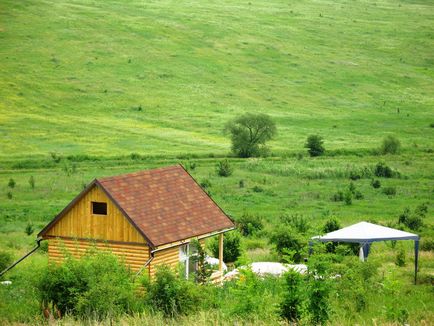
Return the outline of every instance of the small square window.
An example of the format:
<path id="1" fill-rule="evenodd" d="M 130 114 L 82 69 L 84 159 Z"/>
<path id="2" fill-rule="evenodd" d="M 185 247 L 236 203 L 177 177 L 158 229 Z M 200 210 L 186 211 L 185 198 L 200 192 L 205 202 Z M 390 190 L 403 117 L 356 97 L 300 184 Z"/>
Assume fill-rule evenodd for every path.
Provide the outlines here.
<path id="1" fill-rule="evenodd" d="M 92 202 L 92 214 L 101 215 L 107 215 L 107 203 L 101 202 Z"/>

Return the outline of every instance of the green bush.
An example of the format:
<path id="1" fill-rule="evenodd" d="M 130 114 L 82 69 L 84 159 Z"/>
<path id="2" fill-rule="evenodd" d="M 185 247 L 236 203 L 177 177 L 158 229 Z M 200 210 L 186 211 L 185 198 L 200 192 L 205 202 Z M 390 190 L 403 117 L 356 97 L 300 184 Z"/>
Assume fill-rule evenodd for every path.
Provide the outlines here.
<path id="1" fill-rule="evenodd" d="M 395 265 L 402 267 L 406 265 L 406 259 L 405 252 L 403 248 L 400 248 L 398 251 L 398 252 L 395 259 Z"/>
<path id="2" fill-rule="evenodd" d="M 339 202 L 344 200 L 344 193 L 341 191 L 337 191 L 339 192 L 334 193 L 331 198 L 331 200 L 335 202 Z"/>
<path id="3" fill-rule="evenodd" d="M 378 162 L 380 163 L 377 163 L 374 169 L 374 175 L 378 177 L 391 178 L 395 176 L 399 176 L 399 173 L 393 170 L 383 162 Z"/>
<path id="4" fill-rule="evenodd" d="M 341 227 L 340 223 L 339 222 L 336 218 L 332 217 L 327 221 L 326 222 L 323 227 L 323 232 L 325 233 L 329 233 L 340 229 Z"/>
<path id="5" fill-rule="evenodd" d="M 388 187 L 384 187 L 382 191 L 385 195 L 391 196 L 395 196 L 397 191 L 395 187 L 390 186 Z"/>
<path id="6" fill-rule="evenodd" d="M 34 229 L 34 227 L 32 223 L 30 222 L 28 222 L 25 228 L 25 233 L 30 236 L 32 233 L 33 235 Z"/>
<path id="7" fill-rule="evenodd" d="M 422 227 L 424 223 L 423 220 L 425 217 L 427 213 L 427 205 L 423 203 L 417 207 L 416 208 L 412 214 L 409 208 L 405 208 L 402 214 L 401 213 L 398 219 L 398 224 L 404 224 L 404 225 L 412 230 L 418 230 Z"/>
<path id="8" fill-rule="evenodd" d="M 211 187 L 212 186 L 211 182 L 207 179 L 203 179 L 200 183 L 200 185 L 203 189 L 207 189 Z"/>
<path id="9" fill-rule="evenodd" d="M 310 321 L 314 325 L 325 325 L 329 319 L 330 315 L 330 308 L 329 297 L 331 289 L 328 279 L 324 277 L 319 277 L 313 273 L 308 277 L 310 278 L 308 290 L 309 303 L 308 304 L 308 309 L 311 315 Z"/>
<path id="10" fill-rule="evenodd" d="M 7 268 L 8 267 L 13 263 L 13 257 L 11 253 L 4 251 L 0 251 L 0 272 Z"/>
<path id="11" fill-rule="evenodd" d="M 201 301 L 200 290 L 195 284 L 186 280 L 173 272 L 168 266 L 163 265 L 156 269 L 155 279 L 151 282 L 145 280 L 143 284 L 146 290 L 147 295 L 147 299 L 151 306 L 158 311 L 162 312 L 165 317 L 175 317 L 179 315 L 186 315 L 197 310 Z"/>
<path id="12" fill-rule="evenodd" d="M 310 228 L 310 225 L 308 219 L 301 215 L 297 214 L 293 214 L 289 215 L 290 214 L 285 214 L 280 216 L 280 219 L 281 223 L 287 225 L 291 227 L 298 232 L 304 234 L 306 234 Z"/>
<path id="13" fill-rule="evenodd" d="M 284 274 L 285 287 L 285 291 L 283 295 L 283 299 L 280 308 L 280 315 L 285 319 L 291 322 L 297 322 L 301 317 L 303 313 L 304 303 L 305 300 L 303 282 L 302 276 L 298 273 L 292 270 L 291 270 Z"/>
<path id="14" fill-rule="evenodd" d="M 374 189 L 377 189 L 381 187 L 381 183 L 380 180 L 376 179 L 375 180 L 373 179 L 372 178 L 371 185 Z"/>
<path id="15" fill-rule="evenodd" d="M 401 144 L 399 140 L 395 137 L 391 135 L 387 135 L 383 140 L 380 151 L 381 151 L 382 154 L 397 154 L 399 151 L 401 147 Z"/>
<path id="16" fill-rule="evenodd" d="M 351 205 L 352 203 L 352 199 L 353 195 L 352 195 L 351 191 L 346 191 L 344 195 L 344 201 L 346 205 Z"/>
<path id="17" fill-rule="evenodd" d="M 12 189 L 15 187 L 16 183 L 14 179 L 12 178 L 10 178 L 8 183 L 8 187 Z"/>
<path id="18" fill-rule="evenodd" d="M 76 259 L 70 256 L 60 265 L 50 264 L 43 272 L 37 283 L 41 304 L 44 308 L 52 305 L 58 309 L 62 315 L 67 313 L 78 317 L 87 318 L 91 317 L 100 320 L 114 317 L 132 310 L 135 306 L 133 281 L 130 272 L 123 263 L 118 261 L 117 257 L 109 253 L 93 251 L 88 253 L 80 259 Z"/>
<path id="19" fill-rule="evenodd" d="M 29 179 L 29 184 L 32 190 L 33 189 L 35 188 L 35 179 L 32 175 Z"/>
<path id="20" fill-rule="evenodd" d="M 241 254 L 240 240 L 241 241 L 239 232 L 236 231 L 226 232 L 224 237 L 223 256 L 225 262 L 235 262 Z M 215 237 L 209 244 L 209 248 L 211 252 L 214 257 L 218 257 L 219 253 L 218 237 Z"/>
<path id="21" fill-rule="evenodd" d="M 7 198 L 11 200 L 13 197 L 13 196 L 12 192 L 8 191 L 10 192 L 7 192 Z"/>
<path id="22" fill-rule="evenodd" d="M 434 239 L 428 239 L 422 238 L 420 246 L 421 250 L 426 251 L 434 251 Z"/>
<path id="23" fill-rule="evenodd" d="M 288 261 L 298 263 L 302 261 L 303 252 L 307 244 L 305 240 L 296 232 L 291 228 L 288 227 L 284 228 L 279 228 L 274 232 L 270 238 L 270 242 L 275 245 L 278 254 L 280 258 Z"/>
<path id="24" fill-rule="evenodd" d="M 263 226 L 262 220 L 260 216 L 247 213 L 244 213 L 240 218 L 236 220 L 236 224 L 240 232 L 243 236 L 248 236 L 252 235 L 261 230 L 262 230 Z"/>
<path id="25" fill-rule="evenodd" d="M 216 170 L 217 168 L 217 174 L 220 176 L 224 177 L 228 177 L 233 174 L 233 169 L 230 164 L 230 162 L 226 159 L 221 161 L 217 164 Z"/>
<path id="26" fill-rule="evenodd" d="M 324 142 L 322 137 L 318 135 L 309 135 L 307 139 L 305 146 L 305 148 L 308 148 L 308 152 L 312 157 L 319 156 L 323 155 L 325 151 L 325 148 L 323 144 Z"/>

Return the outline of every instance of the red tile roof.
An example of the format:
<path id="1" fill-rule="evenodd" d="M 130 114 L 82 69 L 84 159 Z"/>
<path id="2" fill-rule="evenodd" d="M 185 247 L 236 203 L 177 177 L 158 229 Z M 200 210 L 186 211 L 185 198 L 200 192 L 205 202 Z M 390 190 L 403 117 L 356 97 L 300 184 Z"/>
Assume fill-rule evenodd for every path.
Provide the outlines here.
<path id="1" fill-rule="evenodd" d="M 148 241 L 154 247 L 220 230 L 234 227 L 233 223 L 218 206 L 202 189 L 181 165 L 168 167 L 97 179 L 96 183 L 100 185 L 127 217 L 141 232 Z"/>

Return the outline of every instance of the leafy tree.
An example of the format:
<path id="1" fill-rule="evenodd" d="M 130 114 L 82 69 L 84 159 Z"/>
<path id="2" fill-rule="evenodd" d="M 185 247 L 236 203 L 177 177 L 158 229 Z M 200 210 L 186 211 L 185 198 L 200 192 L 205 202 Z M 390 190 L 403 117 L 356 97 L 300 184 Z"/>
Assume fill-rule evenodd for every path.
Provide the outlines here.
<path id="1" fill-rule="evenodd" d="M 259 231 L 263 228 L 263 224 L 260 217 L 256 215 L 252 215 L 247 213 L 244 213 L 236 222 L 236 224 L 240 232 L 243 236 L 248 236 L 253 234 L 258 231 Z"/>
<path id="2" fill-rule="evenodd" d="M 381 153 L 384 154 L 395 154 L 399 152 L 401 145 L 400 141 L 395 137 L 391 135 L 387 135 L 383 140 L 381 148 Z"/>
<path id="3" fill-rule="evenodd" d="M 330 218 L 325 224 L 323 228 L 323 232 L 325 233 L 329 233 L 340 229 L 341 227 L 340 223 L 339 222 L 336 218 Z"/>
<path id="4" fill-rule="evenodd" d="M 324 142 L 322 137 L 318 135 L 312 135 L 308 136 L 307 141 L 304 148 L 308 148 L 308 153 L 309 151 L 310 156 L 314 157 L 323 155 L 325 151 L 325 148 L 323 144 Z"/>
<path id="5" fill-rule="evenodd" d="M 241 254 L 240 241 L 240 235 L 237 231 L 233 231 L 225 234 L 224 240 L 223 253 L 223 257 L 225 262 L 235 262 Z M 216 237 L 210 243 L 210 250 L 214 257 L 219 257 L 219 247 L 218 238 Z"/>
<path id="6" fill-rule="evenodd" d="M 200 243 L 197 239 L 193 239 L 190 244 L 197 249 L 197 256 L 193 256 L 192 258 L 197 264 L 197 269 L 195 274 L 195 278 L 198 283 L 203 284 L 207 282 L 212 273 L 211 266 L 206 261 L 206 253 L 204 249 Z"/>
<path id="7" fill-rule="evenodd" d="M 277 133 L 277 129 L 275 123 L 269 115 L 261 114 L 246 113 L 228 122 L 225 128 L 225 132 L 230 134 L 232 145 L 232 151 L 239 157 L 245 158 L 250 157 L 260 156 L 267 152 L 266 142 L 272 139 Z"/>
<path id="8" fill-rule="evenodd" d="M 271 236 L 270 241 L 271 243 L 275 244 L 277 252 L 281 258 L 285 258 L 285 260 L 289 260 L 298 263 L 302 260 L 302 253 L 306 245 L 305 241 L 295 232 L 290 228 L 280 228 Z"/>

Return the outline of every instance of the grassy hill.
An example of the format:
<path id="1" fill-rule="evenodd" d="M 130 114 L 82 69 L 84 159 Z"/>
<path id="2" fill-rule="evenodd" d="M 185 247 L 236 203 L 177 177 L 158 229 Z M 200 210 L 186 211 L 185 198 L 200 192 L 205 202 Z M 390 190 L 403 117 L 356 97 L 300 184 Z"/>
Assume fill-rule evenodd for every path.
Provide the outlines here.
<path id="1" fill-rule="evenodd" d="M 306 136 L 312 132 L 324 135 L 329 149 L 373 148 L 386 133 L 398 134 L 406 147 L 430 147 L 433 134 L 432 108 L 434 104 L 433 67 L 434 42 L 432 36 L 433 7 L 429 1 L 177 1 L 103 1 L 6 1 L 0 3 L 0 95 L 1 157 L 43 155 L 56 151 L 65 154 L 84 153 L 98 155 L 128 154 L 132 152 L 147 154 L 210 153 L 227 154 L 230 144 L 220 131 L 227 120 L 243 112 L 265 112 L 275 117 L 280 133 L 273 145 L 276 152 L 301 150 Z"/>
<path id="2" fill-rule="evenodd" d="M 199 182 L 207 185 L 207 190 L 220 206 L 237 221 L 245 213 L 261 218 L 264 229 L 251 237 L 242 237 L 243 261 L 275 261 L 279 259 L 269 239 L 281 226 L 281 215 L 296 215 L 306 219 L 310 227 L 304 238 L 321 233 L 325 222 L 334 216 L 345 226 L 363 219 L 397 226 L 398 217 L 407 207 L 414 211 L 418 205 L 426 204 L 428 209 L 423 228 L 417 231 L 424 241 L 434 241 L 434 153 L 434 2 L 421 0 L 307 1 L 254 0 L 248 1 L 100 1 L 2 0 L 0 7 L 0 252 L 8 251 L 17 259 L 33 246 L 36 233 L 94 178 L 178 163 L 182 163 Z M 367 299 L 365 310 L 358 312 L 355 298 L 334 296 L 332 300 L 332 324 L 369 324 L 402 322 L 398 313 L 406 312 L 409 324 L 434 322 L 432 285 L 434 272 L 433 251 L 423 250 L 420 257 L 420 282 L 415 288 L 412 284 L 412 247 L 409 242 L 396 247 L 388 243 L 373 245 L 370 261 L 379 266 L 378 281 L 373 288 L 362 290 Z M 235 172 L 228 178 L 219 177 L 215 170 L 216 163 L 230 152 L 230 140 L 221 132 L 226 122 L 244 112 L 267 112 L 276 122 L 279 136 L 271 142 L 272 157 L 247 159 L 228 158 Z M 13 286 L 0 288 L 0 322 L 43 322 L 37 297 L 32 289 L 31 278 L 47 265 L 47 254 L 37 253 L 9 273 Z M 211 309 L 185 318 L 180 324 L 201 324 L 210 318 L 233 325 L 234 317 L 223 310 Z M 320 134 L 325 138 L 326 156 L 309 158 L 303 146 L 309 134 Z M 381 155 L 376 152 L 384 136 L 394 134 L 402 143 L 401 153 L 394 155 Z M 372 173 L 377 162 L 383 162 L 400 173 L 400 177 L 378 178 Z M 348 191 L 352 182 L 363 198 L 353 199 L 351 204 L 333 200 L 335 193 Z M 267 310 L 271 315 L 250 316 L 240 322 L 272 324 L 279 322 L 278 314 Z M 151 323 L 165 325 L 167 321 L 151 314 L 142 320 L 126 319 L 125 323 Z M 396 253 L 403 248 L 408 259 L 405 267 L 395 266 Z M 275 296 L 274 301 L 260 304 L 266 308 L 278 306 L 280 297 Z M 381 187 L 375 190 L 371 184 L 373 178 L 381 180 Z M 30 226 L 36 232 L 27 236 L 24 230 Z M 395 189 L 395 194 L 384 194 L 384 188 Z M 13 188 L 7 185 L 11 178 L 17 183 Z M 34 178 L 35 188 L 29 184 L 30 176 Z M 350 180 L 359 173 L 360 179 Z"/>

